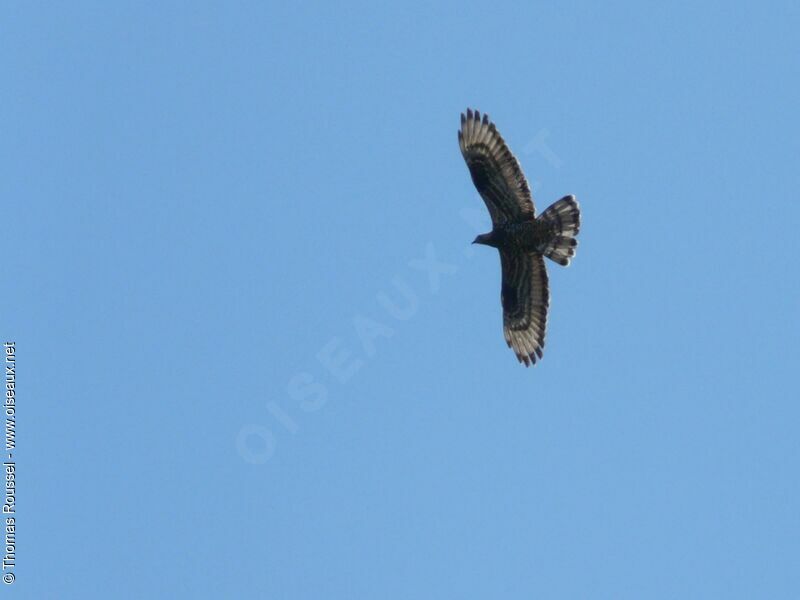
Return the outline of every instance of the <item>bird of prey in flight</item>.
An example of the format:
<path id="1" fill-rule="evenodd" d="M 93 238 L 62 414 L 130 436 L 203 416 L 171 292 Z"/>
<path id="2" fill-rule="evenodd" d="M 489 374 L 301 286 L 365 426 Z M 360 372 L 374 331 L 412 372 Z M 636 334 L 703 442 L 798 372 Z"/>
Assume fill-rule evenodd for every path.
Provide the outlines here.
<path id="1" fill-rule="evenodd" d="M 501 298 L 505 341 L 514 351 L 519 361 L 529 366 L 542 358 L 549 301 L 548 277 L 543 256 L 566 267 L 575 253 L 580 223 L 580 212 L 577 200 L 571 195 L 563 197 L 536 217 L 530 189 L 518 162 L 487 115 L 467 108 L 466 115 L 461 113 L 461 128 L 458 133 L 459 147 L 468 167 L 473 182 L 488 208 L 493 226 L 492 231 L 477 236 L 473 243 L 483 244 L 497 248 L 500 254 L 502 274 Z"/>

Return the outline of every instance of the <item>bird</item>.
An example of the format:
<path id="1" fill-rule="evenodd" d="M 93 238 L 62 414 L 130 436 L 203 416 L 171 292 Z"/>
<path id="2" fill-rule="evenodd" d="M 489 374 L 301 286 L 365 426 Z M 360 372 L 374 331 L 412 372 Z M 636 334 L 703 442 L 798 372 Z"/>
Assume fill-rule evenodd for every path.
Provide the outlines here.
<path id="1" fill-rule="evenodd" d="M 501 263 L 501 298 L 505 342 L 515 353 L 519 361 L 528 367 L 542 358 L 550 300 L 549 283 L 544 256 L 562 266 L 568 266 L 575 255 L 581 218 L 579 205 L 574 195 L 567 195 L 558 200 L 537 217 L 530 188 L 519 163 L 486 113 L 468 108 L 461 116 L 461 126 L 458 132 L 459 146 L 473 181 L 491 216 L 492 230 L 476 237 L 473 243 L 494 247 L 499 251 Z"/>

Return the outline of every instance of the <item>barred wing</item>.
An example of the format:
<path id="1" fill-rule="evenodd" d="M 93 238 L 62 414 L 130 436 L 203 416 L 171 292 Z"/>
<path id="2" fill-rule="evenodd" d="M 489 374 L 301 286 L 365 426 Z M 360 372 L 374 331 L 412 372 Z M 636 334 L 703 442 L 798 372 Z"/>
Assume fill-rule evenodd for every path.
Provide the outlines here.
<path id="1" fill-rule="evenodd" d="M 537 253 L 501 251 L 502 279 L 502 287 L 501 300 L 503 308 L 504 335 L 509 347 L 513 349 L 519 361 L 528 366 L 542 358 L 545 339 L 547 315 L 549 303 L 549 295 L 548 278 L 543 257 Z"/>
<path id="2" fill-rule="evenodd" d="M 535 211 L 529 187 L 518 162 L 486 114 L 481 118 L 480 112 L 467 109 L 466 116 L 461 113 L 461 128 L 458 134 L 460 148 L 469 169 L 473 182 L 488 208 L 494 225 L 512 222 L 534 216 Z"/>

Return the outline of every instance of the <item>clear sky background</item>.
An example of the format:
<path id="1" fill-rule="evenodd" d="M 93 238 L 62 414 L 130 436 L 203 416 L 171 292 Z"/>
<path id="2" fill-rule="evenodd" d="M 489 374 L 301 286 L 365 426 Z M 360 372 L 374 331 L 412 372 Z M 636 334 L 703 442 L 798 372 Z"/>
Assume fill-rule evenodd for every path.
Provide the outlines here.
<path id="1" fill-rule="evenodd" d="M 798 399 L 800 167 L 800 11 L 796 3 L 433 3 L 137 3 L 66 3 L 5 3 L 0 30 L 0 187 L 3 233 L 0 337 L 17 341 L 18 419 L 17 582 L 1 594 L 22 598 L 661 598 L 800 598 L 800 408 Z M 498 254 L 469 243 L 489 222 L 457 147 L 458 114 L 469 105 L 489 113 L 523 165 L 540 210 L 569 192 L 581 201 L 583 222 L 577 258 L 567 270 L 549 262 L 552 299 L 545 359 L 531 370 L 520 366 L 502 338 Z"/>

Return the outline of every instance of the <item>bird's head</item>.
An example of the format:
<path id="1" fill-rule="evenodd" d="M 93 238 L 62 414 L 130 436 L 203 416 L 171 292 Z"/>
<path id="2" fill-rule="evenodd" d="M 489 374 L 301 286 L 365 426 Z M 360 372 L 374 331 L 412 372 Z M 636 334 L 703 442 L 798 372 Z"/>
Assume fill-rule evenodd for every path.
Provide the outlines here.
<path id="1" fill-rule="evenodd" d="M 498 243 L 497 239 L 493 232 L 478 235 L 472 243 L 475 244 L 480 244 L 490 246 L 497 247 Z"/>

